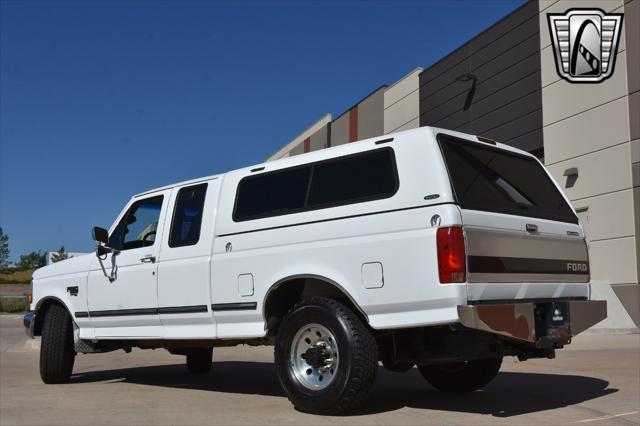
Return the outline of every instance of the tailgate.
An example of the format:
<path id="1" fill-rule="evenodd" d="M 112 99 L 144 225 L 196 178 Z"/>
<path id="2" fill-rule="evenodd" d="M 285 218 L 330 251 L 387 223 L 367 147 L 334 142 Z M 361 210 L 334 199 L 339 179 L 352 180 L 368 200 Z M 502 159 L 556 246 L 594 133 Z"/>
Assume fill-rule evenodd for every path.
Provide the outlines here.
<path id="1" fill-rule="evenodd" d="M 502 217 L 498 227 L 486 226 L 492 219 L 479 212 L 462 212 L 467 245 L 468 283 L 503 283 L 587 283 L 589 279 L 589 266 L 587 248 L 579 227 L 573 224 L 555 223 L 534 218 Z"/>
<path id="2" fill-rule="evenodd" d="M 467 248 L 467 297 L 470 301 L 493 300 L 531 300 L 563 298 L 568 299 L 583 299 L 589 297 L 589 265 L 587 247 L 579 225 L 549 221 L 533 218 L 525 218 L 474 211 L 462 212 Z M 538 227 L 536 232 L 527 232 L 527 225 Z"/>

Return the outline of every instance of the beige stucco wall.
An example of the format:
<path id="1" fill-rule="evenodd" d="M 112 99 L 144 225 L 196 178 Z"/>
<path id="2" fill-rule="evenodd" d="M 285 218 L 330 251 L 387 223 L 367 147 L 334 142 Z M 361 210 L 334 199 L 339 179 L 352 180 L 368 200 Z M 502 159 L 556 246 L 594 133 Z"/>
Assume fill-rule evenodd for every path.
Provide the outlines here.
<path id="1" fill-rule="evenodd" d="M 347 111 L 331 123 L 331 146 L 335 146 L 347 143 L 349 142 L 349 111 Z"/>
<path id="2" fill-rule="evenodd" d="M 358 128 L 357 130 L 358 140 L 361 140 L 378 136 L 384 134 L 384 95 L 386 90 L 386 86 L 383 86 L 368 96 L 358 104 Z"/>
<path id="3" fill-rule="evenodd" d="M 325 114 L 324 116 L 307 128 L 272 155 L 265 161 L 271 161 L 302 153 L 304 149 L 303 144 L 304 140 L 319 132 L 323 131 L 331 121 L 332 117 L 331 114 Z"/>
<path id="4" fill-rule="evenodd" d="M 330 122 L 322 127 L 310 136 L 310 151 L 314 151 L 326 148 L 328 147 L 329 140 L 328 139 Z"/>
<path id="5" fill-rule="evenodd" d="M 560 78 L 556 70 L 547 22 L 547 13 L 563 13 L 574 7 L 589 7 L 600 8 L 607 12 L 624 12 L 623 0 L 609 0 L 584 2 L 542 0 L 539 4 L 544 149 L 545 163 L 555 179 L 559 182 L 577 210 L 585 228 L 590 247 L 591 273 L 595 285 L 610 285 L 613 291 L 601 292 L 609 295 L 610 312 L 620 314 L 630 327 L 640 326 L 640 313 L 637 308 L 640 298 L 637 238 L 640 232 L 637 216 L 638 190 L 634 186 L 634 161 L 631 150 L 637 151 L 637 142 L 632 143 L 626 35 L 623 27 L 613 76 L 600 84 L 572 84 Z M 579 175 L 573 186 L 568 186 L 564 171 L 572 167 L 578 167 Z M 629 24 L 629 16 L 625 16 L 623 25 Z M 632 24 L 638 26 L 637 20 Z"/>
<path id="6" fill-rule="evenodd" d="M 387 88 L 384 94 L 384 134 L 419 127 L 419 75 L 423 68 L 416 68 L 391 86 Z"/>

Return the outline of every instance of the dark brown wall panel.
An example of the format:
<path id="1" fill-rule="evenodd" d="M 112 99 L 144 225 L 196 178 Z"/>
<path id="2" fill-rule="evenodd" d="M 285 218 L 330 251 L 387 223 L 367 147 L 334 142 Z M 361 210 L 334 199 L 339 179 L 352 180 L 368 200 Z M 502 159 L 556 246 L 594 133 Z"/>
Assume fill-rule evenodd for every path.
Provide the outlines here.
<path id="1" fill-rule="evenodd" d="M 523 23 L 534 17 L 537 19 L 539 11 L 539 5 L 537 1 L 530 1 L 493 25 L 478 35 L 468 42 L 469 48 L 474 52 L 492 44 L 495 39 L 511 32 L 519 27 Z"/>
<path id="2" fill-rule="evenodd" d="M 532 74 L 537 73 L 540 79 L 539 55 L 535 54 L 531 54 L 527 57 L 521 58 L 523 50 L 511 50 L 506 55 L 510 56 L 511 61 L 500 64 L 500 67 L 493 67 L 491 74 L 485 72 L 490 67 L 484 66 L 474 72 L 478 77 L 478 81 L 473 99 L 474 105 L 479 102 L 506 87 L 519 82 L 521 80 L 527 78 Z M 430 96 L 423 97 L 420 101 L 420 110 L 423 114 L 428 113 L 439 107 L 446 108 L 448 103 L 454 102 L 461 107 L 463 107 L 472 83 L 468 82 L 454 81 L 455 86 L 440 91 Z M 494 65 L 497 60 L 488 65 Z"/>
<path id="3" fill-rule="evenodd" d="M 512 49 L 517 47 L 533 37 L 537 38 L 539 47 L 539 19 L 537 16 L 524 22 L 512 31 L 498 38 L 492 43 L 479 51 L 471 53 L 470 60 L 471 67 L 475 69 L 491 61 Z"/>
<path id="4" fill-rule="evenodd" d="M 427 69 L 424 70 L 420 77 L 420 85 L 425 84 L 435 78 L 449 71 L 451 67 L 455 66 L 459 63 L 468 59 L 469 54 L 467 45 L 465 45 L 451 53 Z"/>
<path id="5" fill-rule="evenodd" d="M 427 98 L 446 90 L 452 85 L 456 86 L 458 82 L 456 78 L 462 75 L 470 72 L 470 67 L 468 57 L 467 59 L 455 65 L 448 71 L 423 84 L 423 77 L 425 70 L 420 76 L 420 98 Z"/>
<path id="6" fill-rule="evenodd" d="M 539 84 L 541 75 L 539 70 L 525 77 L 508 86 L 492 92 L 488 92 L 487 96 L 483 96 L 479 101 L 473 103 L 471 107 L 474 120 L 479 120 L 484 118 L 484 116 L 526 97 L 528 98 L 530 102 L 528 112 L 526 109 L 521 112 L 523 114 L 542 107 L 542 101 L 539 90 Z"/>
<path id="7" fill-rule="evenodd" d="M 532 110 L 541 109 L 542 105 L 539 101 L 538 93 L 534 92 L 533 93 L 508 103 L 501 107 L 473 121 L 473 125 L 474 133 L 483 134 L 503 125 L 513 121 L 532 112 Z M 538 108 L 534 108 L 537 104 Z"/>
<path id="8" fill-rule="evenodd" d="M 543 135 L 543 129 L 538 129 L 531 132 L 509 140 L 504 142 L 519 149 L 521 149 L 529 152 L 533 152 L 541 149 L 540 145 L 540 141 L 542 141 Z"/>
<path id="9" fill-rule="evenodd" d="M 423 71 L 420 76 L 420 126 L 429 125 L 480 134 L 504 142 L 510 141 L 530 151 L 542 148 L 542 132 L 540 58 L 538 3 L 532 2 L 524 5 L 431 67 Z M 475 75 L 477 81 L 456 81 L 457 77 L 469 73 Z"/>
<path id="10" fill-rule="evenodd" d="M 540 128 L 538 122 L 542 120 L 542 109 L 530 113 L 508 122 L 503 125 L 486 132 L 480 135 L 499 141 L 503 141 L 507 143 L 511 140 L 532 132 Z"/>
<path id="11" fill-rule="evenodd" d="M 472 127 L 471 124 L 472 122 L 471 117 L 472 119 L 471 110 L 461 111 L 455 114 L 451 114 L 443 118 L 437 122 L 430 125 L 447 129 L 456 130 L 461 131 L 462 126 L 467 125 L 465 132 L 466 131 L 471 131 Z"/>

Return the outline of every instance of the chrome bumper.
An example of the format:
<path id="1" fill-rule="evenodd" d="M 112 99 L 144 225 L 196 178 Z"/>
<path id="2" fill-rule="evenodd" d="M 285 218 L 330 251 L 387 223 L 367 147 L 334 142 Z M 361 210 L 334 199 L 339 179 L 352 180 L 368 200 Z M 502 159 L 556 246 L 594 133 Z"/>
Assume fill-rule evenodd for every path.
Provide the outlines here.
<path id="1" fill-rule="evenodd" d="M 29 337 L 34 338 L 35 330 L 36 313 L 34 312 L 29 312 L 24 315 L 23 320 L 23 324 L 25 328 L 26 333 Z"/>
<path id="2" fill-rule="evenodd" d="M 545 346 L 555 343 L 568 343 L 572 337 L 584 331 L 607 317 L 606 301 L 565 301 L 559 300 L 555 301 L 503 304 L 458 305 L 458 313 L 460 321 L 465 327 L 484 331 L 522 341 L 536 343 L 536 346 Z"/>

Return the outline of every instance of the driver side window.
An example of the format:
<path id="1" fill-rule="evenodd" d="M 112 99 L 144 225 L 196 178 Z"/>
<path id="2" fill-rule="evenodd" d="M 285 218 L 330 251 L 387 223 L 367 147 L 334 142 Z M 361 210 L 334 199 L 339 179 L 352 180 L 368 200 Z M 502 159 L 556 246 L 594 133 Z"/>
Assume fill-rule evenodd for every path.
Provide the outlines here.
<path id="1" fill-rule="evenodd" d="M 158 196 L 137 201 L 132 205 L 116 227 L 109 240 L 109 246 L 121 251 L 137 248 L 152 246 L 155 241 L 159 218 L 163 200 L 163 196 Z"/>

